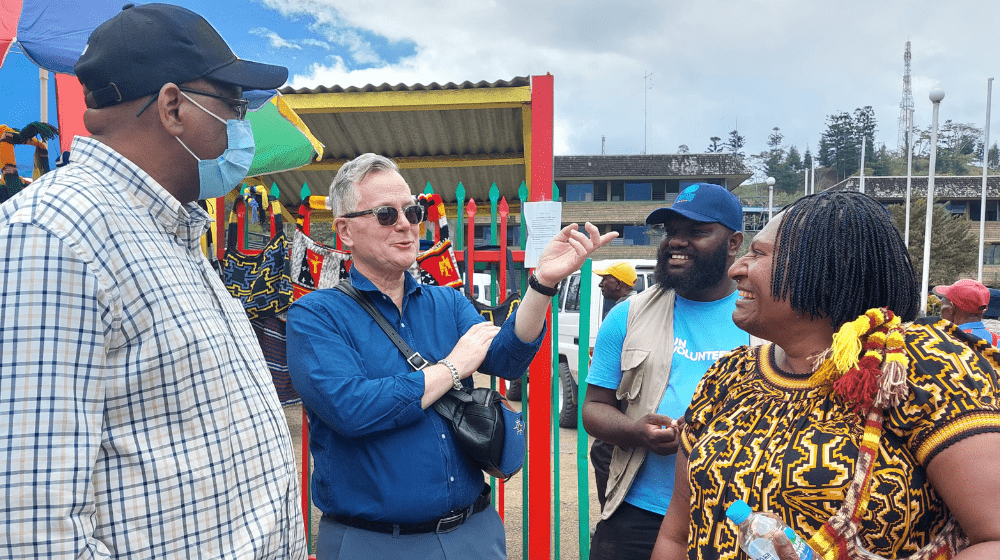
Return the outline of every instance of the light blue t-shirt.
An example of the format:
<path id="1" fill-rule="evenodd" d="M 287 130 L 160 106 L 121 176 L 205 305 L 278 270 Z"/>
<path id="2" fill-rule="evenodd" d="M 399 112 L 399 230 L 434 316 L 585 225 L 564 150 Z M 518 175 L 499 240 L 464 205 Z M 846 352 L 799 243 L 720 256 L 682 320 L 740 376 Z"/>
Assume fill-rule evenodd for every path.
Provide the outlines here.
<path id="1" fill-rule="evenodd" d="M 686 412 L 698 383 L 711 365 L 726 353 L 739 346 L 749 344 L 749 335 L 734 324 L 731 317 L 739 294 L 735 291 L 724 299 L 710 302 L 693 301 L 677 296 L 675 301 L 673 325 L 675 339 L 670 378 L 656 413 L 679 419 Z M 621 352 L 625 336 L 630 300 L 613 307 L 603 322 L 598 333 L 587 383 L 616 390 L 621 381 Z M 625 498 L 626 502 L 651 512 L 665 515 L 673 490 L 676 455 L 662 456 L 649 452 Z"/>

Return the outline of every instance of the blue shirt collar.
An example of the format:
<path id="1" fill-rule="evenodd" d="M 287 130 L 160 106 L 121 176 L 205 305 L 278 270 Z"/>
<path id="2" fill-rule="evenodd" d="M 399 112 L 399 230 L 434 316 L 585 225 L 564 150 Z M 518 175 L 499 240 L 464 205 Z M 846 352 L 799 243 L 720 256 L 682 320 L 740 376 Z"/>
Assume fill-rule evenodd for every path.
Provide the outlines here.
<path id="1" fill-rule="evenodd" d="M 352 266 L 349 275 L 352 286 L 362 291 L 371 292 L 382 292 L 376 286 L 355 267 Z M 408 271 L 404 275 L 404 299 L 410 296 L 414 293 L 420 293 L 421 287 Z"/>

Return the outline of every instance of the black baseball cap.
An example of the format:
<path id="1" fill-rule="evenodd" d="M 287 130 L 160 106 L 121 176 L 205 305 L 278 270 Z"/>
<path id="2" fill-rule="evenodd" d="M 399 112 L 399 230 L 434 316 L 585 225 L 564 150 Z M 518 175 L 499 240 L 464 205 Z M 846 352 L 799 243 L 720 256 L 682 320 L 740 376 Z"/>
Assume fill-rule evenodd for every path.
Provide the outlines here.
<path id="1" fill-rule="evenodd" d="M 96 28 L 89 38 L 86 47 L 73 69 L 79 80 L 90 92 L 88 105 L 95 108 L 104 107 L 154 94 L 166 83 L 181 84 L 203 78 L 237 86 L 245 90 L 277 89 L 287 81 L 288 71 L 285 67 L 243 60 L 237 57 L 218 33 L 203 17 L 185 8 L 169 4 L 152 3 L 138 6 L 126 4 L 122 11 Z"/>

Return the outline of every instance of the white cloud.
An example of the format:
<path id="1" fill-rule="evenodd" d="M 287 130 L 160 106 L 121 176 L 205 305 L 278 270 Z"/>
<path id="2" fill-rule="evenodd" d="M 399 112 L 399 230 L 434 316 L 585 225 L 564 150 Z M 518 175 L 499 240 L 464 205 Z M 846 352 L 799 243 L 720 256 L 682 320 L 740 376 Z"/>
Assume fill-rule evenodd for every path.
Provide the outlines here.
<path id="1" fill-rule="evenodd" d="M 249 30 L 249 33 L 253 35 L 263 37 L 268 39 L 271 47 L 277 49 L 286 48 L 296 50 L 302 50 L 302 46 L 286 40 L 277 34 L 277 33 L 266 28 L 261 27 Z"/>
<path id="2" fill-rule="evenodd" d="M 957 0 L 948 3 L 906 0 L 819 2 L 797 2 L 790 0 L 706 0 L 698 3 L 582 0 L 578 2 L 416 0 L 262 0 L 284 14 L 311 22 L 309 27 L 342 47 L 343 60 L 315 65 L 291 79 L 294 87 L 494 80 L 550 72 L 555 76 L 556 153 L 600 154 L 601 136 L 606 136 L 606 153 L 640 153 L 644 142 L 644 72 L 653 71 L 653 88 L 645 91 L 646 142 L 650 153 L 668 153 L 685 143 L 695 152 L 705 149 L 712 135 L 724 138 L 737 126 L 748 142 L 747 153 L 762 152 L 772 127 L 780 127 L 787 145 L 815 150 L 828 115 L 872 104 L 879 122 L 878 140 L 895 149 L 902 82 L 904 42 L 913 41 L 913 84 L 917 127 L 930 123 L 929 88 L 937 85 L 947 91 L 940 118 L 983 125 L 985 110 L 985 83 L 994 66 L 973 23 L 1000 20 L 1000 4 Z M 388 41 L 413 43 L 415 53 L 393 63 L 384 62 L 366 37 L 383 37 Z"/>
<path id="3" fill-rule="evenodd" d="M 327 42 L 318 40 L 316 39 L 309 38 L 299 41 L 303 45 L 331 50 L 331 45 Z"/>

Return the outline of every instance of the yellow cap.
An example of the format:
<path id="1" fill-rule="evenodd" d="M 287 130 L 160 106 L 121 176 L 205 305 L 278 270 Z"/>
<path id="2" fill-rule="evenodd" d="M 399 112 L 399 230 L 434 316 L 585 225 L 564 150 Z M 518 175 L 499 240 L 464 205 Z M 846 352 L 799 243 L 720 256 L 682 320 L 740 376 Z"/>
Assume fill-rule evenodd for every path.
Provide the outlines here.
<path id="1" fill-rule="evenodd" d="M 625 262 L 616 262 L 604 269 L 597 270 L 593 270 L 594 274 L 602 276 L 609 275 L 630 286 L 634 285 L 637 275 L 633 266 Z"/>

